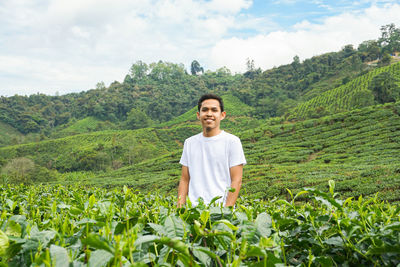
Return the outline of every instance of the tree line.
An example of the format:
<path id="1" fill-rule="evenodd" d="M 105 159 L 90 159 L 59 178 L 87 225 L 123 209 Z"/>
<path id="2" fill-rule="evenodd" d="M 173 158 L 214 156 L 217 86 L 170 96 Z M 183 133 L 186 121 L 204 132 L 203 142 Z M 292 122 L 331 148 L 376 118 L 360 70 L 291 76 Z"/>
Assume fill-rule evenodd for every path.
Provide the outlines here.
<path id="1" fill-rule="evenodd" d="M 115 81 L 107 87 L 101 82 L 92 90 L 58 96 L 50 96 L 38 93 L 28 96 L 17 95 L 10 97 L 0 96 L 0 121 L 8 124 L 24 134 L 34 133 L 40 134 L 42 139 L 78 120 L 91 116 L 105 122 L 103 129 L 135 129 L 170 120 L 196 105 L 198 97 L 207 92 L 222 94 L 229 92 L 245 103 L 255 108 L 252 116 L 262 118 L 281 116 L 287 111 L 323 92 L 346 83 L 374 68 L 365 63 L 377 60 L 377 67 L 390 64 L 392 53 L 400 51 L 400 30 L 393 23 L 381 27 L 381 35 L 378 39 L 362 42 L 356 50 L 352 45 L 347 45 L 337 52 L 328 53 L 301 61 L 296 55 L 291 63 L 263 71 L 255 66 L 254 60 L 248 59 L 246 72 L 242 74 L 233 74 L 225 66 L 215 71 L 205 71 L 198 61 L 194 60 L 190 67 L 190 73 L 187 72 L 184 65 L 161 61 L 149 64 L 142 61 L 135 62 L 122 82 Z M 376 93 L 375 102 L 395 101 L 398 94 L 391 91 L 391 97 L 384 97 L 385 89 L 380 90 L 380 85 L 394 84 L 390 77 L 381 77 L 384 81 L 374 83 Z"/>

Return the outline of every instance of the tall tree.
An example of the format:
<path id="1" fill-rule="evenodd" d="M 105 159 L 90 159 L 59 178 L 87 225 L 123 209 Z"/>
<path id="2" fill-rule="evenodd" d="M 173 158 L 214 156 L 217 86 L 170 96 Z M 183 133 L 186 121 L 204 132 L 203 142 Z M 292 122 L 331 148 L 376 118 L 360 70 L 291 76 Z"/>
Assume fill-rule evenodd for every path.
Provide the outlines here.
<path id="1" fill-rule="evenodd" d="M 381 37 L 379 38 L 379 42 L 381 46 L 384 50 L 384 52 L 391 53 L 395 52 L 396 51 L 400 51 L 400 29 L 396 28 L 395 24 L 392 23 L 381 27 Z"/>
<path id="2" fill-rule="evenodd" d="M 203 75 L 204 73 L 204 69 L 202 68 L 197 60 L 193 60 L 191 64 L 191 73 L 192 75 L 196 75 L 201 72 Z"/>

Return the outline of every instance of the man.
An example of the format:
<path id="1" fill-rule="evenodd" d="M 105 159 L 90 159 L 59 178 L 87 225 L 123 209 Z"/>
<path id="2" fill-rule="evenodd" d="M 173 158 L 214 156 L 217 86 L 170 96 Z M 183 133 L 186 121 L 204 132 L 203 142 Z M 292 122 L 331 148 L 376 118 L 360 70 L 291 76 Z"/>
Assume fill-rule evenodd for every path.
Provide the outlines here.
<path id="1" fill-rule="evenodd" d="M 239 138 L 220 129 L 220 123 L 226 116 L 222 100 L 219 96 L 212 94 L 206 94 L 199 99 L 197 117 L 201 123 L 203 131 L 185 140 L 182 156 L 180 162 L 182 166 L 182 172 L 178 190 L 178 207 L 185 205 L 187 194 L 194 205 L 198 205 L 198 198 L 202 198 L 205 203 L 209 203 L 214 197 L 222 196 L 217 202 L 222 202 L 226 206 L 233 206 L 237 200 L 241 186 L 243 170 L 243 166 L 246 162 L 241 143 Z M 236 189 L 232 192 L 230 188 Z"/>

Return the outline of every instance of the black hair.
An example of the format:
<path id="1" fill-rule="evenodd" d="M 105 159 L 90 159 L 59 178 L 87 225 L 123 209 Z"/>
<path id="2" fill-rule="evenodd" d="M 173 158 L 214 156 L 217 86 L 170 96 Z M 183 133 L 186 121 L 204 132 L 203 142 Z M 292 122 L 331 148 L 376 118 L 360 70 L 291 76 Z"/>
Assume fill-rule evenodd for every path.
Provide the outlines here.
<path id="1" fill-rule="evenodd" d="M 210 99 L 214 99 L 219 101 L 221 112 L 225 111 L 224 110 L 224 106 L 222 98 L 214 94 L 205 94 L 201 96 L 198 102 L 198 111 L 200 111 L 201 105 L 203 101 Z"/>

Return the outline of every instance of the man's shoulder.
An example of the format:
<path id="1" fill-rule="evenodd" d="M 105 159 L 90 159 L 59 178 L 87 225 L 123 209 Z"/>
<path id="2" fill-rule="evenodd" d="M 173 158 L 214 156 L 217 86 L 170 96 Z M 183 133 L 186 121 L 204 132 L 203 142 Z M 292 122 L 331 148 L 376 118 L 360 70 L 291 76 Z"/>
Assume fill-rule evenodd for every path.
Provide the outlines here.
<path id="1" fill-rule="evenodd" d="M 201 132 L 197 134 L 187 138 L 185 141 L 185 143 L 195 142 L 195 141 L 199 140 L 200 136 L 201 138 L 202 132 Z"/>
<path id="2" fill-rule="evenodd" d="M 240 143 L 240 138 L 232 134 L 225 131 L 223 132 L 224 134 L 224 138 L 229 140 L 232 141 L 236 142 L 239 141 Z"/>

